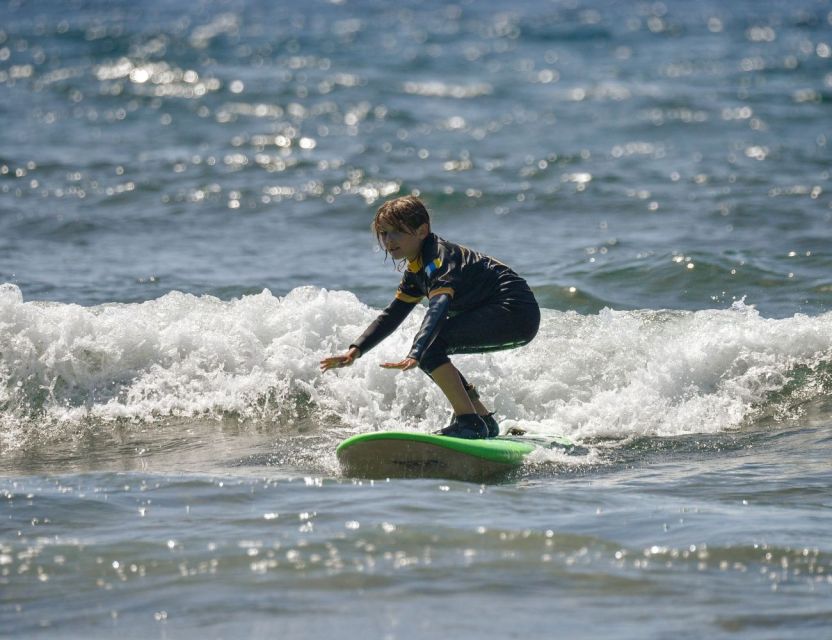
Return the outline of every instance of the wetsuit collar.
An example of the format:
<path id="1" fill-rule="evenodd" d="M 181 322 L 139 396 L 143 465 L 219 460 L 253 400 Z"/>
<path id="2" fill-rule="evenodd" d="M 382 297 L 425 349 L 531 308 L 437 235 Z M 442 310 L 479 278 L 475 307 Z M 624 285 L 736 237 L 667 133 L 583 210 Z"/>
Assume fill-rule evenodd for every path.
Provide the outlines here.
<path id="1" fill-rule="evenodd" d="M 431 262 L 436 252 L 437 237 L 434 233 L 430 233 L 425 239 L 422 244 L 420 254 L 415 260 L 407 262 L 407 270 L 413 273 L 417 273 L 422 270 L 425 264 Z"/>

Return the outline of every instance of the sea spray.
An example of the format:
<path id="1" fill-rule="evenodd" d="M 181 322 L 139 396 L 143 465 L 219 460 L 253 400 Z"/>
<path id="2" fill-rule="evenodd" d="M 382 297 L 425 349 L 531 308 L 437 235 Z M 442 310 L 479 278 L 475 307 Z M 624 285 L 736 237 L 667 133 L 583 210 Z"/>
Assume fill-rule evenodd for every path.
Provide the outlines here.
<path id="1" fill-rule="evenodd" d="M 322 425 L 339 425 L 354 432 L 376 429 L 407 428 L 429 431 L 445 423 L 449 410 L 439 391 L 420 372 L 396 373 L 379 368 L 379 362 L 401 359 L 424 314 L 419 306 L 396 333 L 349 368 L 323 374 L 317 369 L 320 358 L 343 351 L 378 313 L 347 292 L 301 287 L 280 298 L 267 291 L 229 301 L 174 292 L 141 304 L 78 305 L 24 301 L 19 288 L 5 284 L 0 291 L 0 422 L 4 447 L 14 448 L 75 432 L 86 424 L 105 425 L 116 421 L 149 424 L 173 418 L 229 419 L 285 424 L 305 418 Z M 812 389 L 812 372 L 832 360 L 832 314 L 769 320 L 741 302 L 729 309 L 697 311 L 603 311 L 594 315 L 544 310 L 541 331 L 532 344 L 520 349 L 454 359 L 506 427 L 517 426 L 539 435 L 566 434 L 577 440 L 712 433 L 736 429 L 767 410 L 772 396 L 786 403 L 790 396 L 776 393 L 794 384 L 793 370 L 803 370 L 801 388 Z"/>

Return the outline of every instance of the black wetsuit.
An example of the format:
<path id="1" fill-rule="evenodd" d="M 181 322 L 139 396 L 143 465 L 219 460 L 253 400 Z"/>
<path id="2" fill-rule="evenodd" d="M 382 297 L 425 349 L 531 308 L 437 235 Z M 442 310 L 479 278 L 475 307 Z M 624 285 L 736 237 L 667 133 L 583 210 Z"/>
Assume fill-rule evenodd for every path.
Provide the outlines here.
<path id="1" fill-rule="evenodd" d="M 417 360 L 421 369 L 429 374 L 440 365 L 449 362 L 448 355 L 463 353 L 480 353 L 522 346 L 532 340 L 538 331 L 540 320 L 539 307 L 527 283 L 507 266 L 494 259 L 430 234 L 423 243 L 420 258 L 408 264 L 394 299 L 353 345 L 365 354 L 394 331 L 425 295 L 430 300 L 428 310 L 408 356 Z"/>

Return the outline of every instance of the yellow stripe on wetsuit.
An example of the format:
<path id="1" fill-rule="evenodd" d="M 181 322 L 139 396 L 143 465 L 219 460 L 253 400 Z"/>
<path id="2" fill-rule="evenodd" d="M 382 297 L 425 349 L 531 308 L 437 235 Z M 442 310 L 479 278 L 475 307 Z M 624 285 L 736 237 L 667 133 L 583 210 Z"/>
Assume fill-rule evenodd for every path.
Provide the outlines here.
<path id="1" fill-rule="evenodd" d="M 397 291 L 395 297 L 397 299 L 406 303 L 415 304 L 419 302 L 424 296 L 412 296 L 404 293 L 400 291 Z"/>
<path id="2" fill-rule="evenodd" d="M 455 293 L 453 288 L 449 287 L 440 287 L 430 291 L 428 295 L 429 299 L 439 295 L 446 294 L 453 298 Z"/>

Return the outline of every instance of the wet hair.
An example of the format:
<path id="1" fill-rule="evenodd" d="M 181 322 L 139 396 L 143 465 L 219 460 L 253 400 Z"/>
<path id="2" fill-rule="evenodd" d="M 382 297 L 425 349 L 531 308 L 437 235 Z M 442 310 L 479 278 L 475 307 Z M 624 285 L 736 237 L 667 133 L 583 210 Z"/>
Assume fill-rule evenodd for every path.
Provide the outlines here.
<path id="1" fill-rule="evenodd" d="M 414 196 L 404 196 L 384 203 L 377 211 L 371 225 L 372 230 L 381 248 L 385 249 L 381 239 L 381 225 L 385 224 L 397 231 L 415 233 L 422 224 L 427 224 L 430 230 L 430 216 L 426 207 L 420 199 Z"/>

